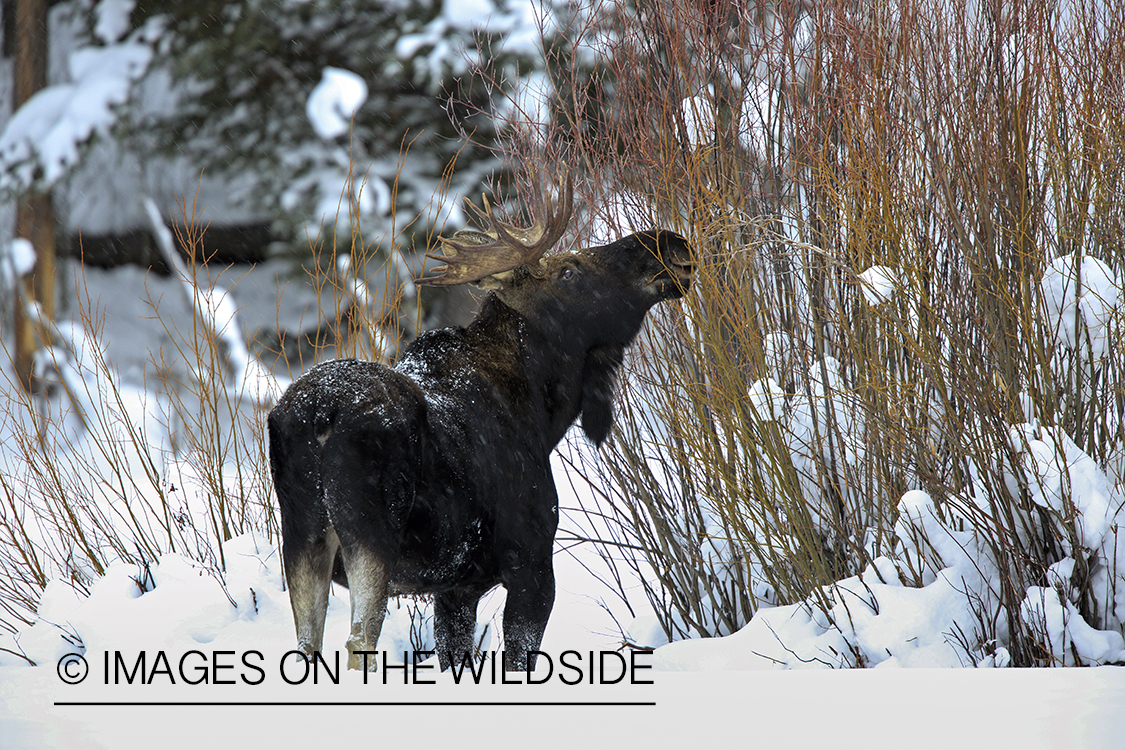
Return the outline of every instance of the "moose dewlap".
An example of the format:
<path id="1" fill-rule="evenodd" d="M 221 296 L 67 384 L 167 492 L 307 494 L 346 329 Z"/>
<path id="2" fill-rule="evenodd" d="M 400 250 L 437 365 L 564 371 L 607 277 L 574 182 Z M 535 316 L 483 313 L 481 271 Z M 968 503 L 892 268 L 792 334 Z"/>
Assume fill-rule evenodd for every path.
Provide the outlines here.
<path id="1" fill-rule="evenodd" d="M 606 246 L 544 255 L 560 238 L 570 218 L 572 193 L 569 181 L 557 206 L 548 212 L 540 202 L 536 224 L 526 230 L 498 222 L 489 209 L 486 232 L 462 232 L 444 241 L 443 274 L 419 283 L 475 283 L 492 290 L 469 326 L 431 331 L 418 336 L 393 369 L 367 360 L 336 360 L 314 367 L 291 386 L 268 416 L 271 467 L 281 512 L 284 563 L 300 648 L 309 654 L 320 650 L 332 576 L 350 588 L 349 668 L 360 668 L 358 652 L 375 651 L 389 594 L 433 593 L 437 650 L 443 670 L 472 652 L 478 598 L 499 583 L 508 590 L 503 622 L 508 668 L 532 668 L 554 601 L 552 550 L 559 509 L 548 456 L 578 416 L 589 440 L 600 445 L 612 426 L 612 392 L 616 373 L 648 310 L 658 302 L 682 296 L 691 282 L 692 260 L 687 242 L 674 232 L 657 230 L 633 234 Z"/>

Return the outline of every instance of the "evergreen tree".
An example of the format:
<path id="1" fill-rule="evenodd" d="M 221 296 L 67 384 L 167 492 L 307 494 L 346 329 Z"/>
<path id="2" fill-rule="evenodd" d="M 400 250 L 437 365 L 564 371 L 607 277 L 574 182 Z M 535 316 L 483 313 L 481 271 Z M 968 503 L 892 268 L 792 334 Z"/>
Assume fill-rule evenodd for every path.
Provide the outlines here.
<path id="1" fill-rule="evenodd" d="M 351 174 L 365 241 L 387 240 L 420 216 L 414 228 L 420 231 L 449 218 L 455 226 L 465 221 L 458 206 L 462 195 L 474 194 L 500 164 L 493 147 L 498 133 L 489 108 L 524 74 L 544 64 L 535 7 L 526 0 L 473 0 L 469 3 L 434 0 L 240 0 L 236 2 L 167 0 L 139 0 L 132 15 L 136 27 L 157 16 L 165 29 L 156 43 L 156 70 L 171 72 L 178 103 L 171 112 L 135 119 L 134 131 L 144 134 L 152 148 L 187 154 L 203 168 L 249 176 L 246 193 L 232 198 L 251 201 L 302 244 L 304 221 L 331 223 L 339 207 L 341 229 L 348 226 L 348 205 L 339 203 Z M 311 94 L 324 79 L 326 68 L 349 72 L 366 84 L 366 98 L 353 114 L 350 132 L 326 138 L 317 133 L 306 109 Z"/>

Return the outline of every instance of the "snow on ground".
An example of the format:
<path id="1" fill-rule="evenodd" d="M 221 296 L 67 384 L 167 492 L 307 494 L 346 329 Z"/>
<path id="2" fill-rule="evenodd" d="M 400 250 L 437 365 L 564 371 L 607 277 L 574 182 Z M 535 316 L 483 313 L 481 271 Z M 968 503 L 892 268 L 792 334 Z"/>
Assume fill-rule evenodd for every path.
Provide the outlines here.
<path id="1" fill-rule="evenodd" d="M 210 740 L 227 746 L 283 744 L 348 738 L 369 743 L 466 741 L 468 745 L 558 747 L 593 741 L 600 744 L 653 741 L 668 747 L 720 740 L 789 747 L 908 744 L 923 747 L 1118 748 L 1125 733 L 1125 669 L 1039 670 L 882 669 L 781 671 L 770 657 L 765 627 L 747 628 L 730 638 L 674 643 L 639 661 L 656 667 L 615 684 L 583 684 L 564 685 L 560 666 L 539 685 L 468 684 L 424 668 L 405 686 L 400 670 L 373 674 L 366 685 L 359 674 L 343 672 L 337 685 L 323 672 L 315 685 L 295 660 L 283 675 L 280 656 L 294 647 L 292 622 L 275 546 L 248 534 L 228 542 L 226 586 L 178 555 L 166 555 L 148 572 L 123 564 L 114 566 L 83 601 L 62 583 L 50 586 L 39 614 L 82 638 L 89 675 L 79 684 L 66 684 L 79 674 L 77 662 L 59 662 L 77 649 L 46 621 L 23 633 L 19 645 L 42 665 L 32 668 L 11 657 L 0 660 L 0 746 L 8 749 L 76 746 L 116 748 L 193 747 Z M 613 651 L 614 621 L 592 600 L 601 587 L 580 564 L 597 565 L 596 559 L 556 555 L 559 596 L 542 648 L 558 664 L 563 651 Z M 900 628 L 904 638 L 950 603 L 943 590 L 897 588 L 914 616 Z M 325 643 L 330 665 L 336 648 L 342 651 L 349 624 L 346 592 L 337 588 L 330 604 Z M 379 644 L 380 650 L 410 649 L 403 614 L 392 613 Z M 751 623 L 798 621 L 809 622 L 791 607 L 768 610 Z M 143 651 L 148 684 L 127 684 L 122 670 L 134 670 Z M 499 607 L 503 597 L 491 597 L 482 607 L 482 620 Z M 572 503 L 566 478 L 558 477 L 562 504 Z M 512 702 L 598 703 L 602 705 L 516 705 Z M 608 681 L 620 674 L 613 656 L 606 672 Z M 948 666 L 948 657 L 911 663 Z M 922 643 L 914 651 L 941 650 L 941 644 Z"/>
<path id="2" fill-rule="evenodd" d="M 421 701 L 428 705 L 360 706 L 236 706 L 52 707 L 51 701 L 82 699 L 109 690 L 76 688 L 70 695 L 27 669 L 0 684 L 1 735 L 5 748 L 76 747 L 100 748 L 197 747 L 209 741 L 223 747 L 296 747 L 352 740 L 371 746 L 442 746 L 449 742 L 469 747 L 571 747 L 580 744 L 608 747 L 692 747 L 715 740 L 760 748 L 851 747 L 1117 749 L 1125 729 L 1120 708 L 1125 702 L 1125 679 L 1111 670 L 895 670 L 891 671 L 687 673 L 653 675 L 655 684 L 627 689 L 550 686 L 426 686 L 340 685 L 203 688 L 201 692 L 161 688 L 117 692 L 109 699 L 261 701 Z M 545 706 L 431 705 L 439 701 L 629 701 L 656 704 L 635 706 Z"/>
<path id="3" fill-rule="evenodd" d="M 871 746 L 1026 748 L 1119 748 L 1125 729 L 1125 669 L 1019 670 L 915 669 L 780 671 L 767 653 L 757 655 L 766 628 L 748 629 L 728 638 L 672 644 L 638 660 L 657 669 L 636 671 L 616 684 L 588 684 L 588 659 L 571 659 L 583 668 L 580 685 L 561 682 L 563 651 L 613 651 L 613 620 L 592 600 L 600 586 L 569 554 L 556 555 L 559 597 L 542 647 L 556 665 L 551 676 L 541 667 L 532 678 L 545 684 L 504 685 L 484 674 L 481 685 L 458 684 L 425 661 L 419 673 L 391 670 L 372 674 L 366 685 L 358 673 L 339 672 L 339 685 L 321 670 L 316 685 L 294 659 L 283 672 L 280 658 L 296 644 L 275 547 L 248 534 L 228 542 L 226 587 L 178 555 L 167 555 L 147 572 L 125 565 L 114 566 L 83 601 L 61 583 L 49 587 L 39 614 L 82 638 L 88 677 L 76 685 L 80 664 L 66 654 L 80 652 L 46 621 L 23 633 L 19 645 L 42 664 L 33 668 L 10 657 L 0 660 L 0 748 L 14 749 L 82 746 L 94 748 L 196 747 L 205 742 L 256 747 L 349 739 L 371 743 L 454 742 L 477 746 L 572 746 L 577 742 L 684 747 L 716 739 L 764 747 Z M 347 593 L 337 588 L 330 604 L 325 641 L 329 666 L 347 636 Z M 911 589 L 913 622 L 902 624 L 902 637 L 949 605 L 941 590 Z M 409 648 L 402 615 L 392 613 L 379 644 L 381 650 Z M 766 611 L 775 624 L 805 620 L 790 607 Z M 122 671 L 134 670 L 143 651 L 147 685 L 137 674 L 129 685 Z M 612 656 L 604 673 L 608 682 L 622 673 Z M 500 596 L 482 605 L 482 619 L 499 606 Z M 559 477 L 561 501 L 566 506 L 568 481 Z M 940 649 L 940 644 L 919 644 L 915 650 Z"/>

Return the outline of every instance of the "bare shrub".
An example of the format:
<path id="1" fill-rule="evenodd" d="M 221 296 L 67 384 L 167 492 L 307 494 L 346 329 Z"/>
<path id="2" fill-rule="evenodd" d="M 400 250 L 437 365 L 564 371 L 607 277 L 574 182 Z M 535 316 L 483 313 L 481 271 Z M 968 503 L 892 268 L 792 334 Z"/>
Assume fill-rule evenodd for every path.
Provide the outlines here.
<path id="1" fill-rule="evenodd" d="M 1125 440 L 1121 292 L 1125 259 L 1123 82 L 1119 73 L 1125 50 L 1120 11 L 1081 3 L 750 3 L 673 2 L 623 8 L 592 41 L 608 52 L 604 76 L 555 83 L 572 95 L 539 149 L 562 149 L 588 169 L 589 235 L 664 224 L 693 239 L 699 258 L 696 286 L 677 311 L 656 322 L 635 357 L 614 441 L 585 471 L 605 500 L 589 517 L 618 530 L 601 541 L 608 564 L 656 572 L 648 592 L 669 638 L 726 634 L 747 621 L 759 605 L 807 601 L 828 614 L 833 581 L 861 572 L 879 556 L 892 556 L 904 583 L 923 586 L 942 560 L 931 546 L 929 563 L 901 553 L 899 498 L 920 488 L 934 498 L 934 512 L 952 527 L 975 530 L 999 574 L 987 591 L 973 592 L 981 616 L 969 650 L 1003 639 L 1017 664 L 1044 663 L 1046 651 L 1020 612 L 1030 586 L 1046 586 L 1050 566 L 1073 559 L 1067 594 L 1086 622 L 1099 629 L 1122 629 L 1113 607 L 1122 576 L 1109 535 L 1094 538 L 1064 469 L 1080 450 L 1121 486 Z"/>

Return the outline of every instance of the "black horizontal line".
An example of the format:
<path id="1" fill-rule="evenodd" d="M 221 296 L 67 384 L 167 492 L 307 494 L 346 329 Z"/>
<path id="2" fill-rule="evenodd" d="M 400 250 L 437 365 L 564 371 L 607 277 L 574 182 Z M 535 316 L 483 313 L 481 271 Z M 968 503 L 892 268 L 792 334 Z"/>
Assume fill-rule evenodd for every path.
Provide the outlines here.
<path id="1" fill-rule="evenodd" d="M 378 707 L 431 706 L 509 706 L 532 707 L 570 706 L 575 707 L 592 706 L 618 707 L 639 706 L 655 707 L 656 701 L 373 701 L 369 702 L 355 701 L 319 701 L 315 702 L 303 701 L 56 701 L 53 705 L 57 707 L 175 707 L 198 706 L 206 707 L 219 706 L 246 707 L 347 706 Z"/>

